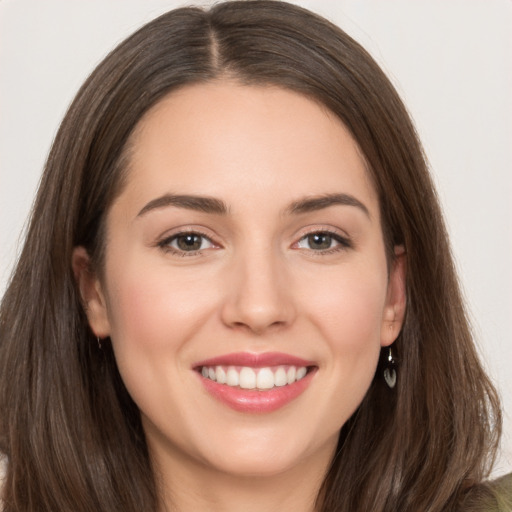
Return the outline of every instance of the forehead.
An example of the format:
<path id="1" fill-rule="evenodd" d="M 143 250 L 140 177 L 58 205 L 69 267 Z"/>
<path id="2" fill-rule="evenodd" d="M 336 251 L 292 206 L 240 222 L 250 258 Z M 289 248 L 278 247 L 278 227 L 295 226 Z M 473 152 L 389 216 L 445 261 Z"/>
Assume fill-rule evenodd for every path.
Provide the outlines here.
<path id="1" fill-rule="evenodd" d="M 256 195 L 260 192 L 268 199 L 294 200 L 294 196 L 315 195 L 331 192 L 356 192 L 368 202 L 376 202 L 376 195 L 359 148 L 349 132 L 339 119 L 322 105 L 298 93 L 275 86 L 248 86 L 225 81 L 187 86 L 170 94 L 151 109 L 139 123 L 132 137 L 126 191 L 139 196 L 141 201 L 164 192 L 208 195 L 235 200 L 249 193 Z"/>

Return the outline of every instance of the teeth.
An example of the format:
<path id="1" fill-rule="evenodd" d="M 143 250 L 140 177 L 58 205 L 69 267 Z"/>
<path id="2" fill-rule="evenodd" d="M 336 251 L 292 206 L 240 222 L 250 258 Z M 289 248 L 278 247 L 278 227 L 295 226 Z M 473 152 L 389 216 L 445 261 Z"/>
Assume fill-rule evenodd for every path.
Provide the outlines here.
<path id="1" fill-rule="evenodd" d="M 296 380 L 300 380 L 306 375 L 307 371 L 308 370 L 304 367 L 301 367 L 297 369 L 296 376 Z"/>
<path id="2" fill-rule="evenodd" d="M 256 383 L 256 387 L 259 389 L 270 389 L 274 387 L 275 383 L 274 375 L 270 368 L 262 368 L 258 373 Z"/>
<path id="3" fill-rule="evenodd" d="M 222 384 L 226 383 L 226 379 L 227 379 L 226 373 L 222 367 L 221 366 L 217 366 L 215 372 L 216 376 L 216 380 L 217 382 Z"/>
<path id="4" fill-rule="evenodd" d="M 275 373 L 274 376 L 274 385 L 277 386 L 283 386 L 287 384 L 287 375 L 285 370 L 283 367 L 279 367 Z"/>
<path id="5" fill-rule="evenodd" d="M 202 377 L 233 387 L 239 387 L 243 389 L 251 389 L 266 390 L 291 384 L 304 378 L 308 372 L 306 367 L 285 366 L 256 368 L 246 367 L 222 366 L 210 367 L 202 366 L 201 371 Z"/>
<path id="6" fill-rule="evenodd" d="M 290 384 L 294 382 L 295 382 L 296 374 L 296 369 L 294 366 L 290 366 L 287 372 L 287 383 Z"/>
<path id="7" fill-rule="evenodd" d="M 243 367 L 240 372 L 239 377 L 240 384 L 239 384 L 242 389 L 254 389 L 256 386 L 256 375 L 253 369 L 248 367 Z"/>
<path id="8" fill-rule="evenodd" d="M 235 387 L 239 385 L 239 374 L 235 368 L 233 367 L 229 367 L 227 371 L 226 384 L 229 386 L 233 386 Z"/>

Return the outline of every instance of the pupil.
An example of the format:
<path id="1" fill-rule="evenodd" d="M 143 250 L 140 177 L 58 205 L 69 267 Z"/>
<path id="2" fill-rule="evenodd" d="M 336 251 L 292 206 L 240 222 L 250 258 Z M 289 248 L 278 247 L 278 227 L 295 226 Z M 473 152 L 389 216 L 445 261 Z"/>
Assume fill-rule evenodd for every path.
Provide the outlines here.
<path id="1" fill-rule="evenodd" d="M 199 250 L 201 246 L 201 237 L 197 235 L 193 234 L 184 235 L 179 237 L 177 241 L 179 248 L 185 251 Z"/>
<path id="2" fill-rule="evenodd" d="M 317 249 L 329 249 L 331 246 L 331 236 L 326 234 L 317 234 L 309 235 L 308 240 L 311 247 Z"/>

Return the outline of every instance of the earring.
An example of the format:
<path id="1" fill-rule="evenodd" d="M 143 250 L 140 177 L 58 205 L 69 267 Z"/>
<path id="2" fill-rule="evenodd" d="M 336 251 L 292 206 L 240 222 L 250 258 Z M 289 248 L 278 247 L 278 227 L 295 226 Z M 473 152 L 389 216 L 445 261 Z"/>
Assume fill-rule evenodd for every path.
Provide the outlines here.
<path id="1" fill-rule="evenodd" d="M 392 389 L 395 387 L 397 378 L 396 369 L 396 361 L 394 360 L 391 347 L 389 347 L 389 351 L 388 355 L 386 359 L 386 366 L 383 372 L 384 379 L 389 388 Z"/>
<path id="2" fill-rule="evenodd" d="M 98 347 L 101 351 L 102 349 L 101 341 L 99 337 L 97 337 L 97 338 Z"/>

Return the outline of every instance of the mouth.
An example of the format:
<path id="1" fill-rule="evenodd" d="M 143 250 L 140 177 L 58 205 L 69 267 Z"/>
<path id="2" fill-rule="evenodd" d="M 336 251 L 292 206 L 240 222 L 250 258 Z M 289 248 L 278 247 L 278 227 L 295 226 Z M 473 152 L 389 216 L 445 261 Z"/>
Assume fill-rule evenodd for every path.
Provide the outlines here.
<path id="1" fill-rule="evenodd" d="M 265 391 L 277 387 L 281 387 L 291 385 L 303 379 L 315 367 L 309 366 L 293 366 L 295 365 L 254 368 L 247 366 L 205 366 L 200 366 L 200 372 L 203 377 L 219 384 L 241 389 Z"/>
<path id="2" fill-rule="evenodd" d="M 285 354 L 277 353 L 254 354 L 248 353 L 236 353 L 211 359 L 197 363 L 193 368 L 198 375 L 203 386 L 210 395 L 231 408 L 241 412 L 263 413 L 277 410 L 299 397 L 307 388 L 311 382 L 314 374 L 318 368 L 313 362 Z"/>

